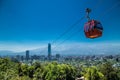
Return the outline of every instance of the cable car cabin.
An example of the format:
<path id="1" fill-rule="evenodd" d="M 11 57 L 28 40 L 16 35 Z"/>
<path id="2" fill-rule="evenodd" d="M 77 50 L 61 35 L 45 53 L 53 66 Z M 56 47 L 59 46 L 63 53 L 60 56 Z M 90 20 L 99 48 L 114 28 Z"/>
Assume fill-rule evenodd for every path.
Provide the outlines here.
<path id="1" fill-rule="evenodd" d="M 88 21 L 87 23 L 85 23 L 84 27 L 84 31 L 87 38 L 92 38 L 90 39 L 96 38 L 102 36 L 102 33 L 103 29 L 102 25 L 99 21 L 93 20 Z"/>

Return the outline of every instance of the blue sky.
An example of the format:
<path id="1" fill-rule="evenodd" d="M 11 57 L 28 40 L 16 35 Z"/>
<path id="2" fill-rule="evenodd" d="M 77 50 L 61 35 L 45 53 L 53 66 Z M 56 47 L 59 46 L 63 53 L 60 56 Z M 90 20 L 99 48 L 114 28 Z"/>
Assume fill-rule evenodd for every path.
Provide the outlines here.
<path id="1" fill-rule="evenodd" d="M 33 49 L 33 45 L 38 46 L 36 48 L 41 45 L 47 45 L 47 43 L 54 41 L 61 34 L 65 31 L 73 24 L 78 20 L 85 15 L 85 8 L 89 7 L 90 9 L 91 7 L 92 11 L 90 15 L 92 19 L 100 20 L 104 28 L 103 35 L 102 37 L 95 39 L 87 39 L 85 36 L 83 31 L 80 32 L 75 35 L 70 39 L 65 42 L 66 43 L 72 43 L 81 42 L 85 43 L 108 42 L 114 42 L 112 43 L 120 42 L 120 16 L 120 0 L 109 0 L 109 3 L 108 0 L 0 0 L 0 48 L 3 49 L 10 49 L 10 44 L 14 47 L 11 49 L 15 49 L 15 45 L 20 46 L 24 46 L 22 47 L 32 45 Z M 80 28 L 83 28 L 84 24 L 87 20 L 85 19 L 80 23 L 67 34 L 58 41 L 58 43 L 63 40 L 65 39 Z"/>

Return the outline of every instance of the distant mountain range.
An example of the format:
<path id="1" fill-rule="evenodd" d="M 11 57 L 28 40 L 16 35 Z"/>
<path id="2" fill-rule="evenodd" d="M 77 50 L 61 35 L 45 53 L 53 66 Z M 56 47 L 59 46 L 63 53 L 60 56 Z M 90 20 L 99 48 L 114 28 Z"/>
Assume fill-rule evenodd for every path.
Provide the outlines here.
<path id="1" fill-rule="evenodd" d="M 120 54 L 120 45 L 118 44 L 111 44 L 113 45 L 109 44 L 105 44 L 93 45 L 87 44 L 87 46 L 83 44 L 79 45 L 81 44 L 75 44 L 73 45 L 67 45 L 61 46 L 57 48 L 52 48 L 52 55 L 58 54 L 63 55 L 98 55 L 105 54 L 103 55 L 112 54 Z M 0 53 L 1 56 L 4 56 L 9 55 L 7 56 L 12 55 L 25 55 L 25 51 L 21 52 L 16 52 L 5 50 L 1 50 Z M 30 55 L 35 55 L 33 54 L 40 55 L 47 55 L 47 48 L 41 48 L 43 49 L 38 49 L 30 50 Z"/>

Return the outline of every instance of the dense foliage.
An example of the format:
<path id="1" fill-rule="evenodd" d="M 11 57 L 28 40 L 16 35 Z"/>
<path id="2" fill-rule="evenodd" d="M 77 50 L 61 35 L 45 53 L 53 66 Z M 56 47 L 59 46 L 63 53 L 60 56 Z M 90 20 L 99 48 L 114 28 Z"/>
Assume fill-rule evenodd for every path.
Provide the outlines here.
<path id="1" fill-rule="evenodd" d="M 82 76 L 86 77 L 85 78 L 85 80 L 120 80 L 120 68 L 113 67 L 112 64 L 113 63 L 108 62 L 104 62 L 95 66 L 96 65 L 92 66 L 87 66 L 81 65 L 84 63 L 86 62 L 81 63 L 77 63 L 77 65 L 74 65 L 65 63 L 63 64 L 64 63 L 52 62 L 47 62 L 41 63 L 36 61 L 36 62 L 30 64 L 30 63 L 28 64 L 22 63 L 15 61 L 13 61 L 8 58 L 0 58 L 0 80 L 74 80 Z"/>

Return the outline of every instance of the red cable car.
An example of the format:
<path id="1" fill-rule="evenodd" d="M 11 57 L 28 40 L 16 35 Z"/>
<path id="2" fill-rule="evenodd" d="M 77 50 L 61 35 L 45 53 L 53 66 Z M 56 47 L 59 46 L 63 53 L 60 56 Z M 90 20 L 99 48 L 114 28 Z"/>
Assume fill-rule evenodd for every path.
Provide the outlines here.
<path id="1" fill-rule="evenodd" d="M 88 8 L 86 9 L 88 21 L 89 22 L 85 23 L 84 28 L 84 32 L 87 38 L 92 38 L 90 39 L 96 38 L 102 36 L 103 29 L 102 25 L 99 21 L 95 20 L 90 20 L 89 16 L 89 12 L 92 11 Z"/>
<path id="2" fill-rule="evenodd" d="M 89 21 L 86 23 L 85 23 L 84 27 L 84 31 L 87 38 L 96 38 L 102 36 L 103 27 L 102 26 L 100 22 L 95 20 L 91 20 Z"/>

